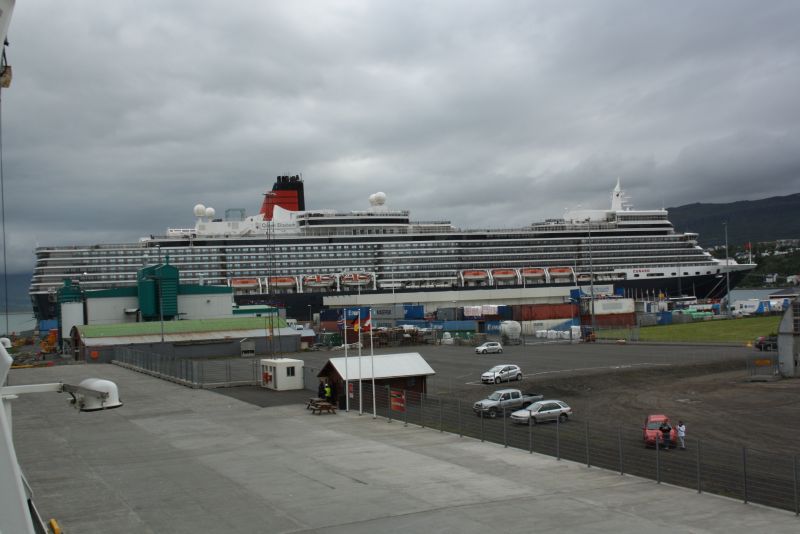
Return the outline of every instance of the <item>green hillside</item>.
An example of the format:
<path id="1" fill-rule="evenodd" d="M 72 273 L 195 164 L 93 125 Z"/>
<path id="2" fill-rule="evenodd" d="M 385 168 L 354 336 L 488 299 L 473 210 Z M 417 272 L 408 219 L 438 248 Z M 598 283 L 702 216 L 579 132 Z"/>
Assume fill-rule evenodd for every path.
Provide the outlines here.
<path id="1" fill-rule="evenodd" d="M 705 248 L 718 245 L 724 245 L 725 241 L 723 222 L 728 222 L 728 245 L 742 245 L 747 242 L 773 241 L 783 239 L 800 239 L 800 218 L 796 217 L 800 210 L 800 193 L 791 195 L 751 201 L 742 201 L 721 204 L 697 203 L 676 207 L 668 208 L 669 217 L 677 231 L 699 232 L 699 244 Z"/>
<path id="2" fill-rule="evenodd" d="M 639 341 L 650 342 L 680 342 L 703 343 L 732 343 L 743 344 L 752 343 L 756 337 L 776 334 L 781 319 L 781 315 L 761 317 L 753 317 L 725 320 L 699 321 L 693 323 L 643 327 L 639 328 Z M 603 339 L 628 339 L 630 334 L 630 330 L 605 330 L 597 334 Z"/>

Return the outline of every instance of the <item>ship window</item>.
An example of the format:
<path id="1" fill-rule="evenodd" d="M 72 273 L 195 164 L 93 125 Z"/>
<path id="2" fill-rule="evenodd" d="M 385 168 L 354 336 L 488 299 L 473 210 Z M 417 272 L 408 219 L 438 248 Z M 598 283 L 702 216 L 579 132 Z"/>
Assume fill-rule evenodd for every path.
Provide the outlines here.
<path id="1" fill-rule="evenodd" d="M 634 274 L 634 277 L 638 277 L 641 275 L 637 274 Z"/>

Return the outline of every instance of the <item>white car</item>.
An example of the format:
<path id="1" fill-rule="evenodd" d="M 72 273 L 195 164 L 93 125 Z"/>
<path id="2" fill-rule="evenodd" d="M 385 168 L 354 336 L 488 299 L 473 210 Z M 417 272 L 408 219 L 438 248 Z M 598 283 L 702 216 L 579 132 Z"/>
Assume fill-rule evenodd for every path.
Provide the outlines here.
<path id="1" fill-rule="evenodd" d="M 523 376 L 522 372 L 519 366 L 510 364 L 496 365 L 481 375 L 481 382 L 488 384 L 492 383 L 497 384 L 503 381 L 522 380 Z"/>
<path id="2" fill-rule="evenodd" d="M 557 400 L 541 400 L 534 403 L 523 409 L 516 411 L 511 414 L 511 422 L 519 424 L 535 424 L 548 421 L 558 421 L 564 424 L 573 414 L 571 407 L 563 401 Z"/>
<path id="3" fill-rule="evenodd" d="M 479 354 L 494 353 L 502 353 L 503 349 L 502 345 L 498 342 L 485 342 L 475 348 L 475 352 Z"/>

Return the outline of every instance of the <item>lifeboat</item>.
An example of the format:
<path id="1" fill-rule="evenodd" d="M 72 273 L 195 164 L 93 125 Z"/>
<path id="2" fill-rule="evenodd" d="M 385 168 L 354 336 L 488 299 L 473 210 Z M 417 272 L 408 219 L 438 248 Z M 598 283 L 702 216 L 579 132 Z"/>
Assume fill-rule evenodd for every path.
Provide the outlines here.
<path id="1" fill-rule="evenodd" d="M 497 281 L 507 281 L 516 280 L 517 274 L 514 269 L 493 269 L 492 274 L 493 278 Z"/>
<path id="2" fill-rule="evenodd" d="M 462 272 L 462 276 L 465 282 L 470 281 L 476 281 L 474 282 L 485 281 L 488 277 L 488 273 L 483 270 L 466 270 Z"/>
<path id="3" fill-rule="evenodd" d="M 271 287 L 278 288 L 294 288 L 296 283 L 294 278 L 289 276 L 276 276 L 269 278 L 269 283 Z"/>
<path id="4" fill-rule="evenodd" d="M 540 268 L 523 268 L 521 271 L 523 277 L 527 279 L 541 279 L 545 278 L 545 273 L 544 269 Z"/>
<path id="5" fill-rule="evenodd" d="M 259 283 L 258 279 L 254 278 L 234 278 L 230 280 L 230 286 L 235 289 L 255 289 L 259 288 Z"/>
<path id="6" fill-rule="evenodd" d="M 303 281 L 304 285 L 311 288 L 326 288 L 332 286 L 335 282 L 335 278 L 331 275 L 324 275 L 318 274 L 316 275 L 306 276 Z"/>
<path id="7" fill-rule="evenodd" d="M 371 280 L 371 275 L 366 273 L 348 273 L 343 275 L 341 279 L 341 284 L 348 286 L 364 286 L 368 284 Z"/>
<path id="8" fill-rule="evenodd" d="M 552 267 L 548 268 L 548 272 L 552 281 L 557 282 L 571 281 L 573 272 L 571 268 L 567 267 Z"/>
<path id="9" fill-rule="evenodd" d="M 591 280 L 591 275 L 586 273 L 582 273 L 577 275 L 577 281 L 580 282 L 590 282 Z"/>

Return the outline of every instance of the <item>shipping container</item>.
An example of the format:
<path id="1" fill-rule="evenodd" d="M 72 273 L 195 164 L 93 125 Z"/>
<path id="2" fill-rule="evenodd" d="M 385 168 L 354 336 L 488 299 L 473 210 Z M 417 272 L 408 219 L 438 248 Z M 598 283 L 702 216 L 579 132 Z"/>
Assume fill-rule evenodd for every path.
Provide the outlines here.
<path id="1" fill-rule="evenodd" d="M 623 328 L 636 326 L 636 313 L 620 313 L 618 314 L 594 315 L 594 323 L 591 315 L 587 314 L 580 317 L 583 325 L 593 325 L 598 328 Z"/>
<path id="2" fill-rule="evenodd" d="M 577 305 L 569 303 L 564 303 L 560 304 L 532 304 L 516 305 L 512 306 L 513 310 L 513 319 L 520 322 L 525 321 L 535 321 L 557 319 L 566 319 L 574 317 L 578 315 L 578 309 Z"/>
<path id="3" fill-rule="evenodd" d="M 634 299 L 594 299 L 594 315 L 627 314 L 631 314 L 635 312 Z M 590 313 L 591 305 L 592 300 L 587 300 L 583 302 L 584 312 Z"/>
<path id="4" fill-rule="evenodd" d="M 320 330 L 328 332 L 334 332 L 339 330 L 338 322 L 336 320 L 332 321 L 320 321 Z"/>
<path id="5" fill-rule="evenodd" d="M 500 327 L 501 321 L 486 321 L 484 324 L 484 332 L 490 335 L 494 335 L 499 336 L 500 334 Z"/>
<path id="6" fill-rule="evenodd" d="M 436 316 L 437 320 L 442 321 L 452 321 L 457 319 L 457 308 L 439 308 L 436 312 Z"/>
<path id="7" fill-rule="evenodd" d="M 500 320 L 513 320 L 513 310 L 512 306 L 503 305 L 498 307 L 498 316 Z"/>
<path id="8" fill-rule="evenodd" d="M 571 318 L 566 320 L 562 319 L 555 319 L 539 321 L 524 321 L 520 323 L 522 328 L 522 334 L 528 336 L 534 336 L 536 331 L 547 330 L 568 330 L 573 324 L 577 324 L 579 321 L 577 316 L 573 319 Z"/>
<path id="9" fill-rule="evenodd" d="M 340 316 L 342 312 L 338 309 L 322 309 L 320 312 L 320 321 L 336 321 Z"/>
<path id="10" fill-rule="evenodd" d="M 404 312 L 403 319 L 424 319 L 424 305 L 415 304 L 417 305 L 409 304 L 404 304 Z"/>
<path id="11" fill-rule="evenodd" d="M 453 332 L 458 331 L 473 332 L 477 332 L 477 321 L 469 320 L 461 320 L 457 321 L 444 321 L 442 324 L 443 330 Z"/>

